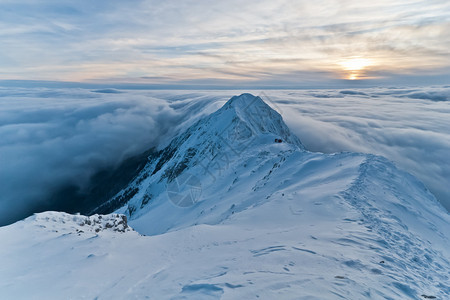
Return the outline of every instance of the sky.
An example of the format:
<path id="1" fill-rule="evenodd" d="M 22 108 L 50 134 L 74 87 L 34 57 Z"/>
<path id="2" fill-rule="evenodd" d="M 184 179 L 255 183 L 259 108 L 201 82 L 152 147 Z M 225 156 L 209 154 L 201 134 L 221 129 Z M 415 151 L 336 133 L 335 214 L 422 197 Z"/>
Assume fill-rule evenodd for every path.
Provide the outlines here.
<path id="1" fill-rule="evenodd" d="M 342 0 L 278 0 L 230 0 L 226 1 L 184 0 L 157 1 L 153 0 L 80 0 L 76 1 L 60 0 L 0 0 L 0 81 L 57 81 L 96 84 L 141 84 L 145 85 L 205 88 L 256 87 L 308 87 L 449 84 L 450 78 L 450 2 L 443 0 L 360 0 L 356 1 Z"/>

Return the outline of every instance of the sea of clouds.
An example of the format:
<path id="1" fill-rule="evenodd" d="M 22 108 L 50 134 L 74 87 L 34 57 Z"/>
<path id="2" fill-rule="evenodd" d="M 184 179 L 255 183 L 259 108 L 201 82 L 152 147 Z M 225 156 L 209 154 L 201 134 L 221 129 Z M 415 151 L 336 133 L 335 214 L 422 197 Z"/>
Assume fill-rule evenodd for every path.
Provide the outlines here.
<path id="1" fill-rule="evenodd" d="M 45 204 L 49 196 L 64 185 L 75 184 L 83 188 L 88 184 L 90 176 L 102 169 L 118 166 L 124 159 L 139 154 L 152 147 L 163 147 L 178 133 L 202 116 L 213 112 L 232 96 L 246 91 L 167 91 L 63 88 L 12 88 L 2 87 L 0 91 L 0 224 L 7 224 L 26 216 Z M 344 151 L 355 151 L 383 155 L 422 180 L 446 208 L 450 210 L 450 190 L 448 182 L 450 175 L 450 87 L 429 87 L 425 88 L 380 88 L 341 90 L 279 90 L 251 91 L 254 95 L 259 95 L 280 112 L 290 128 L 302 141 L 308 150 L 328 153 Z"/>
<path id="2" fill-rule="evenodd" d="M 101 169 L 118 166 L 124 159 L 165 143 L 182 128 L 190 124 L 191 120 L 198 118 L 198 114 L 214 111 L 214 96 L 190 95 L 181 96 L 160 92 L 150 94 L 144 91 L 120 91 L 111 89 L 97 90 L 78 89 L 10 88 L 0 88 L 0 224 L 5 224 L 24 217 L 47 204 L 48 196 L 67 184 L 74 184 L 84 188 L 88 184 L 90 176 Z"/>
<path id="3" fill-rule="evenodd" d="M 379 88 L 344 90 L 309 90 L 276 92 L 266 91 L 266 93 L 279 108 L 288 126 L 302 141 L 308 150 L 329 153 L 344 151 L 350 151 L 377 154 L 387 157 L 399 167 L 418 177 L 445 207 L 450 211 L 450 87 L 428 87 L 426 88 Z"/>

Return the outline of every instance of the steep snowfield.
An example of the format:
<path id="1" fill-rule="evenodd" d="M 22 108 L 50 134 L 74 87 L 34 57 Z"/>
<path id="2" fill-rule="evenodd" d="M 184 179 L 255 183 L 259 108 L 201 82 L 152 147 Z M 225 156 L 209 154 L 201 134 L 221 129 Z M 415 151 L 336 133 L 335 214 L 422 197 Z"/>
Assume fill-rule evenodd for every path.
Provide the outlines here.
<path id="1" fill-rule="evenodd" d="M 138 177 L 108 205 L 121 206 L 116 213 L 126 213 L 131 230 L 122 216 L 116 214 L 87 217 L 54 212 L 42 213 L 0 229 L 0 298 L 29 299 L 251 299 L 405 299 L 450 299 L 450 233 L 450 216 L 420 182 L 381 157 L 351 153 L 328 155 L 304 151 L 302 144 L 287 128 L 279 115 L 258 98 L 245 94 L 233 98 L 220 110 L 194 124 L 157 155 L 152 158 Z"/>

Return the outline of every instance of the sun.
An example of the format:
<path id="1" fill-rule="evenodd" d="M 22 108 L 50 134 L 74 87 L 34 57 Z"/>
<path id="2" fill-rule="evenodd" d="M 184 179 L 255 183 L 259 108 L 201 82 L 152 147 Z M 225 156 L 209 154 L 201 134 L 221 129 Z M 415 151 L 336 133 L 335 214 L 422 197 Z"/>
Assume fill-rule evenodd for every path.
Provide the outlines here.
<path id="1" fill-rule="evenodd" d="M 351 80 L 355 80 L 360 79 L 363 70 L 364 70 L 368 67 L 373 65 L 373 61 L 371 59 L 359 57 L 354 57 L 352 58 L 344 59 L 338 63 L 343 70 L 346 71 L 347 76 L 347 79 Z"/>
<path id="2" fill-rule="evenodd" d="M 358 79 L 358 77 L 356 73 L 354 72 L 352 72 L 348 77 L 349 80 L 354 80 Z"/>

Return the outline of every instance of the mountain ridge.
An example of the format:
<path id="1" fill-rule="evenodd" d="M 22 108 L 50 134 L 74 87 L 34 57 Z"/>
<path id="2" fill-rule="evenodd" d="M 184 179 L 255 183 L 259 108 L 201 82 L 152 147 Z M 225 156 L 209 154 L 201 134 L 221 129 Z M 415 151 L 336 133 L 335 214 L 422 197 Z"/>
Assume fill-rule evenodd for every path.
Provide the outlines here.
<path id="1" fill-rule="evenodd" d="M 266 139 L 261 143 L 273 143 L 278 140 L 303 150 L 304 148 L 299 139 L 293 135 L 283 121 L 281 115 L 269 107 L 260 97 L 256 97 L 250 94 L 243 94 L 232 98 L 214 113 L 199 120 L 173 139 L 171 143 L 150 160 L 142 173 L 135 180 L 137 186 L 143 181 L 152 176 L 158 176 L 158 182 L 166 181 L 170 183 L 188 167 L 200 164 L 207 171 L 208 165 L 218 156 L 237 156 L 259 138 L 263 137 Z M 105 210 L 101 208 L 115 201 L 122 205 L 129 201 L 137 194 L 136 187 L 128 187 L 123 190 L 114 198 L 107 203 L 96 208 L 90 213 L 110 213 L 114 209 Z M 128 212 L 130 217 L 139 208 L 131 208 Z M 148 192 L 146 197 L 155 196 L 155 193 Z M 144 194 L 139 195 L 143 200 Z"/>
<path id="2" fill-rule="evenodd" d="M 445 299 L 449 297 L 450 241 L 448 230 L 450 216 L 421 182 L 386 159 L 375 155 L 348 152 L 331 154 L 314 153 L 304 150 L 299 139 L 292 135 L 280 116 L 259 98 L 245 94 L 231 100 L 216 112 L 196 122 L 151 159 L 134 180 L 118 194 L 120 207 L 106 219 L 124 220 L 121 214 L 127 215 L 127 225 L 134 229 L 121 232 L 110 230 L 79 232 L 81 224 L 89 218 L 100 220 L 99 216 L 87 217 L 48 212 L 0 229 L 0 238 L 6 242 L 6 247 L 0 248 L 0 257 L 5 257 L 0 272 L 0 293 L 21 298 L 33 296 L 63 298 L 73 295 L 88 298 L 98 298 L 215 299 L 258 298 L 309 299 L 413 299 L 428 298 Z M 39 253 L 38 259 L 29 253 Z"/>

